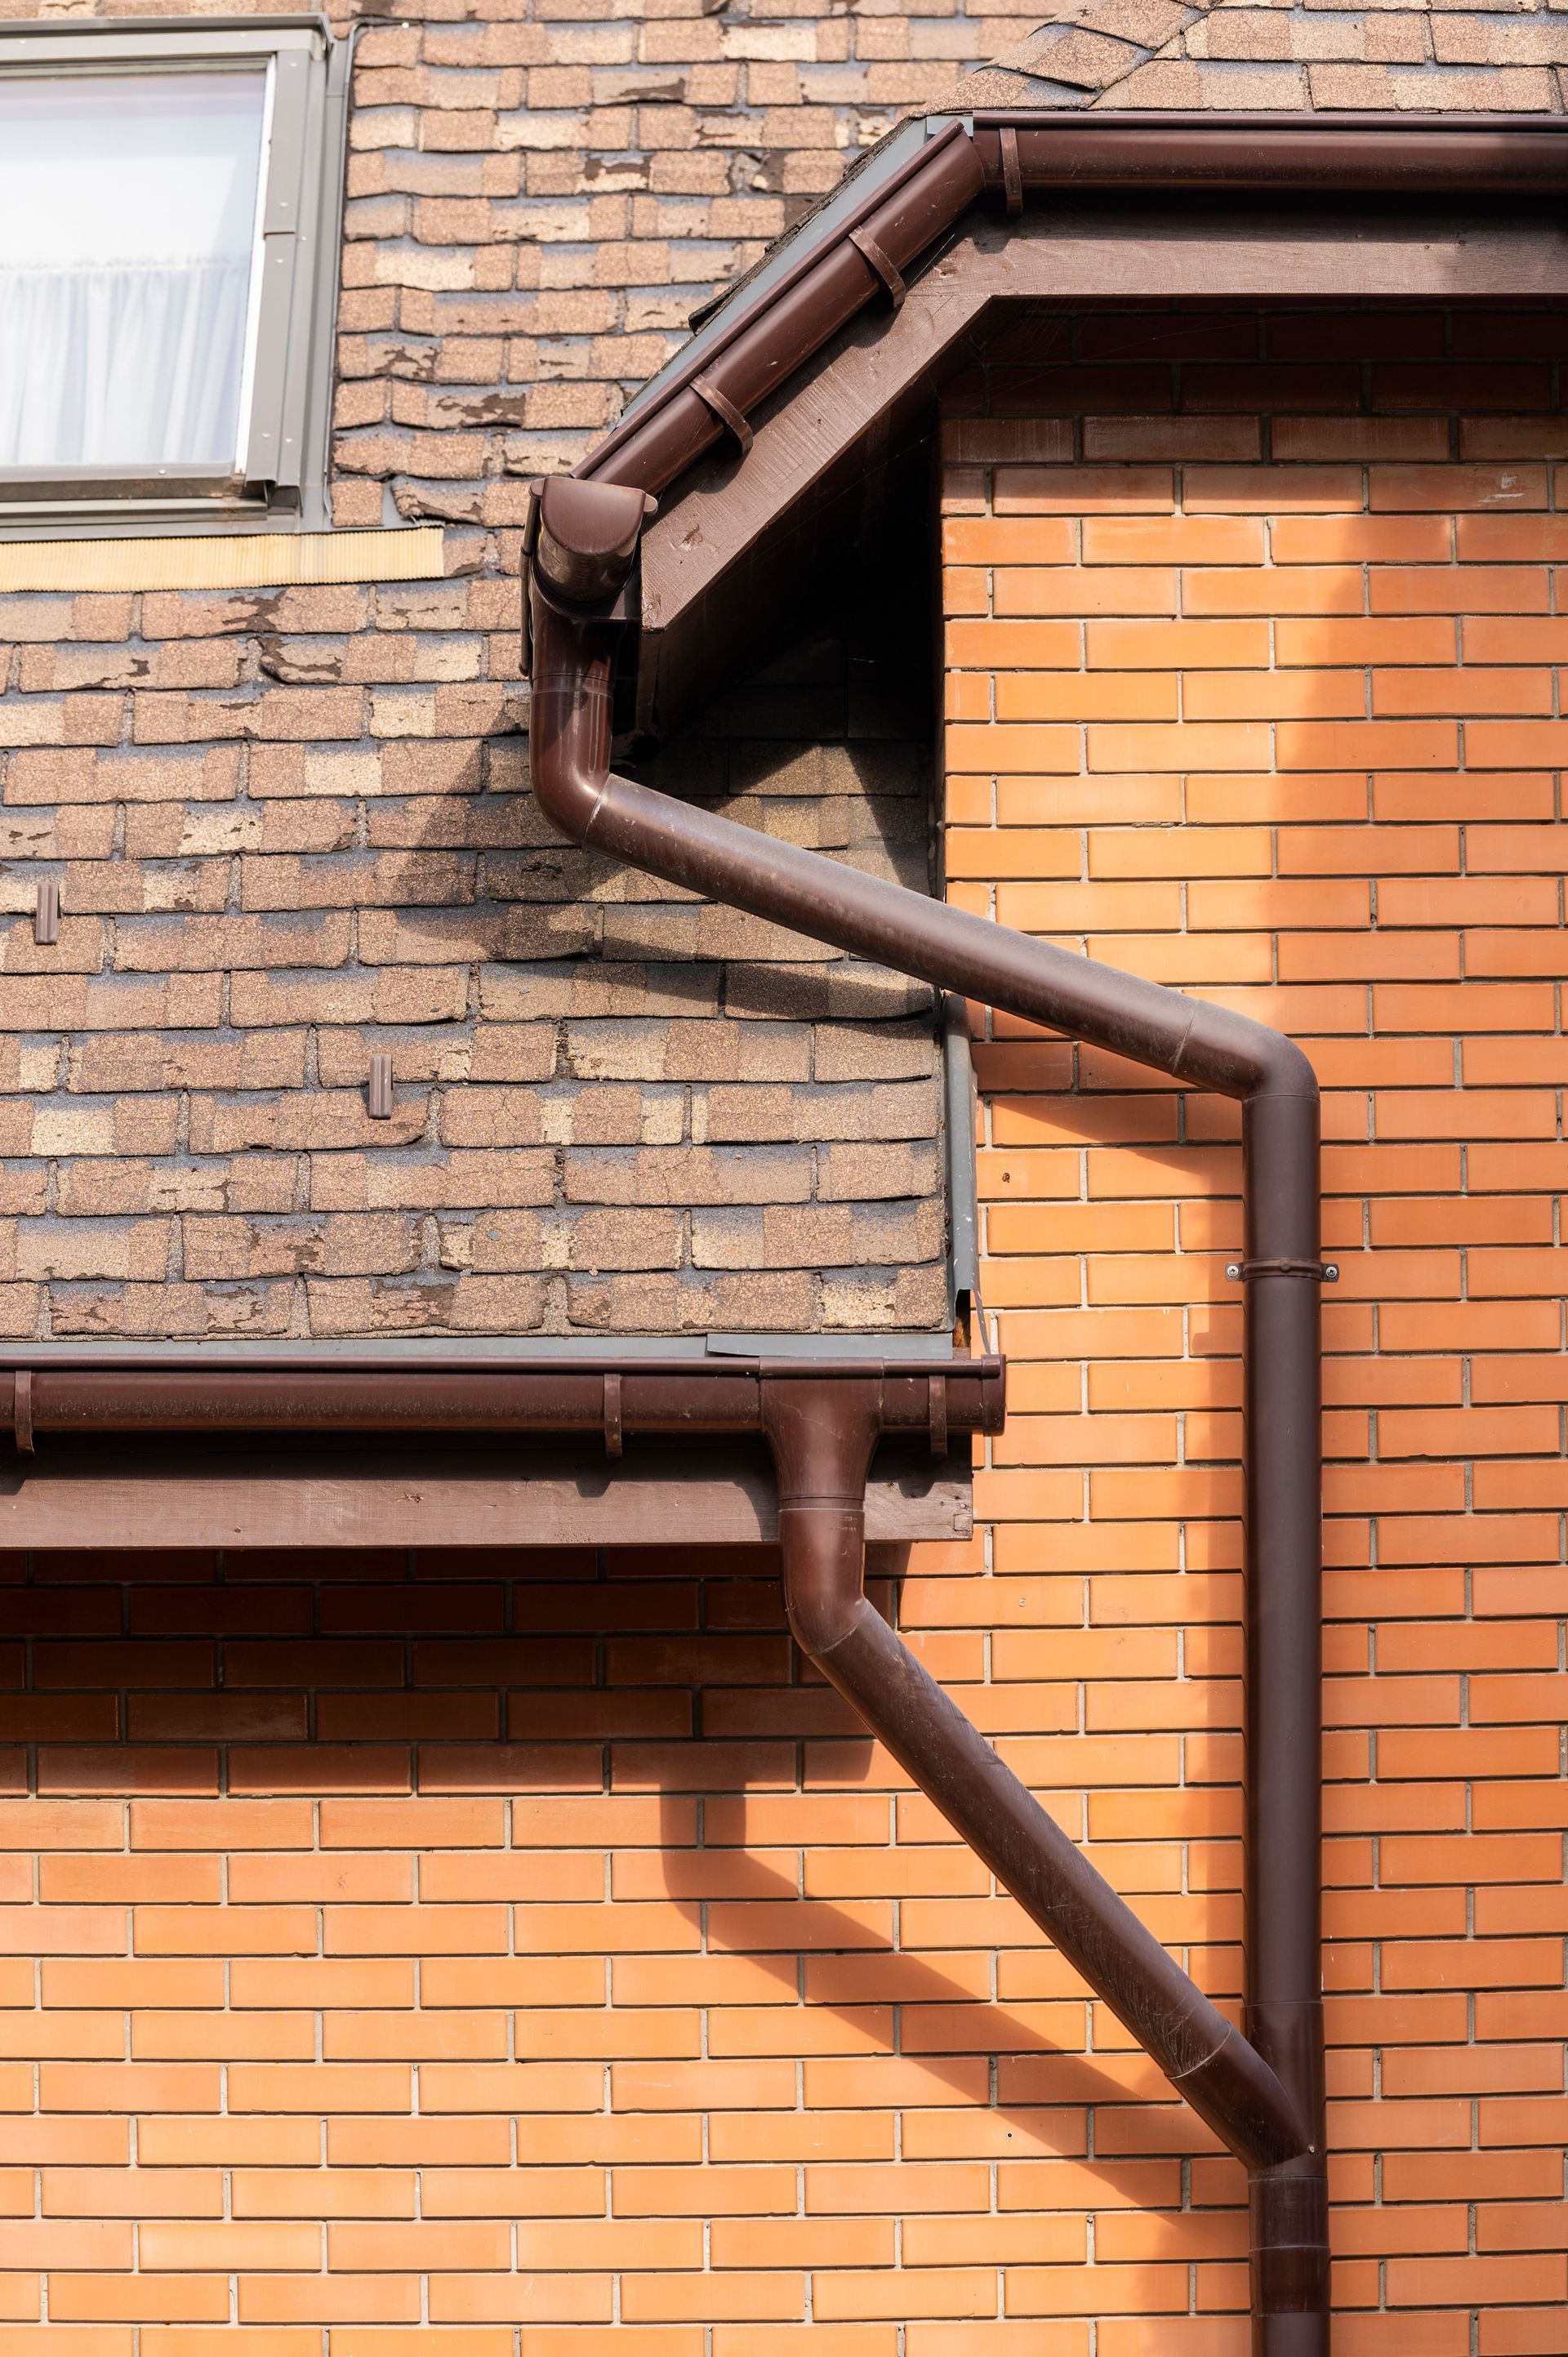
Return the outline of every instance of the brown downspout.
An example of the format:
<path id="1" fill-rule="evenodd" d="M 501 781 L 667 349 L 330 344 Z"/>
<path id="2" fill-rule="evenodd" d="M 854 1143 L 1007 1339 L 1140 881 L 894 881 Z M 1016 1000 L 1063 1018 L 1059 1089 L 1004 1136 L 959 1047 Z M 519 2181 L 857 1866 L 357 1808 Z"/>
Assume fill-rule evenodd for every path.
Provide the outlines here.
<path id="1" fill-rule="evenodd" d="M 841 1383 L 765 1387 L 763 1415 L 778 1473 L 784 1593 L 791 1630 L 802 1649 L 859 1713 L 865 1724 L 1127 2028 L 1196 2111 L 1251 2170 L 1291 2159 L 1307 2135 L 1276 2074 L 1200 1991 L 1051 1819 L 864 1597 L 865 1481 L 877 1429 L 873 1386 Z"/>
<path id="2" fill-rule="evenodd" d="M 533 792 L 565 835 L 681 886 L 1242 1102 L 1245 1203 L 1244 1321 L 1249 1731 L 1247 1789 L 1248 2039 L 1205 2046 L 1211 2007 L 996 1760 L 982 1739 L 861 1601 L 857 1507 L 865 1469 L 864 1435 L 825 1415 L 768 1426 L 779 1475 L 789 1617 L 801 1644 L 1250 2168 L 1255 2357 L 1323 2357 L 1329 2342 L 1320 1952 L 1320 1413 L 1318 1089 L 1310 1063 L 1291 1041 L 1256 1022 L 1026 937 L 673 800 L 610 772 L 610 696 L 618 609 L 648 506 L 640 488 L 558 477 L 542 486 L 532 574 Z"/>

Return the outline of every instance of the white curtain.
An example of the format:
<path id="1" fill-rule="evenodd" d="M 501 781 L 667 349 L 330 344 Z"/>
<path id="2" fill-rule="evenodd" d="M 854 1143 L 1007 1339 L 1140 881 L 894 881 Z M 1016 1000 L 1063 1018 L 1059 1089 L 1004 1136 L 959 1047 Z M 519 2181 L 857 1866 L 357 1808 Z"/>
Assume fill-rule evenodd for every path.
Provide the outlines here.
<path id="1" fill-rule="evenodd" d="M 263 72 L 0 80 L 0 465 L 13 468 L 195 463 L 228 469 L 238 458 L 265 88 Z"/>

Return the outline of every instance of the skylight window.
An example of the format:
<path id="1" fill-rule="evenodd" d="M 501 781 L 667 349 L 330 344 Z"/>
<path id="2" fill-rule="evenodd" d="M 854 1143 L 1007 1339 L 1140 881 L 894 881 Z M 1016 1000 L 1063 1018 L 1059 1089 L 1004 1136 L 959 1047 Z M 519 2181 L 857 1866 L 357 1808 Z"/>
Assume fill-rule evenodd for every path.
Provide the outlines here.
<path id="1" fill-rule="evenodd" d="M 64 77 L 0 82 L 0 339 L 11 361 L 0 377 L 0 465 L 24 468 L 195 464 L 236 474 L 253 336 L 259 184 L 268 110 L 269 71 L 263 70 Z"/>
<path id="2" fill-rule="evenodd" d="M 224 24 L 124 31 L 97 22 L 59 30 L 0 27 L 0 530 L 132 520 L 140 530 L 160 511 L 187 531 L 192 522 L 325 521 L 321 486 L 341 173 L 340 61 L 325 26 L 315 18 L 262 18 L 254 30 Z"/>

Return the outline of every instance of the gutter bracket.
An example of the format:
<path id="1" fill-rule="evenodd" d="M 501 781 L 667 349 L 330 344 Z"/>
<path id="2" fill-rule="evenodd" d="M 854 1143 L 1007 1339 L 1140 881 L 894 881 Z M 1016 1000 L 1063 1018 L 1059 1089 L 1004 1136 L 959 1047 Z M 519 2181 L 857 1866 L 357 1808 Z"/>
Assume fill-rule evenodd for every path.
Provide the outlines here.
<path id="1" fill-rule="evenodd" d="M 999 135 L 999 142 L 1006 216 L 1015 219 L 1022 214 L 1024 208 L 1023 181 L 1017 132 L 1014 125 L 1003 125 Z"/>
<path id="2" fill-rule="evenodd" d="M 949 1428 L 946 1378 L 940 1375 L 932 1375 L 928 1380 L 928 1414 L 930 1454 L 934 1460 L 946 1457 L 949 1446 Z"/>
<path id="3" fill-rule="evenodd" d="M 708 375 L 699 374 L 692 378 L 690 388 L 709 409 L 737 443 L 742 457 L 749 453 L 755 438 L 753 431 L 741 411 Z"/>
<path id="4" fill-rule="evenodd" d="M 882 282 L 890 298 L 892 310 L 896 313 L 902 307 L 908 290 L 903 276 L 884 249 L 866 228 L 854 228 L 848 231 L 848 242 L 854 246 Z"/>

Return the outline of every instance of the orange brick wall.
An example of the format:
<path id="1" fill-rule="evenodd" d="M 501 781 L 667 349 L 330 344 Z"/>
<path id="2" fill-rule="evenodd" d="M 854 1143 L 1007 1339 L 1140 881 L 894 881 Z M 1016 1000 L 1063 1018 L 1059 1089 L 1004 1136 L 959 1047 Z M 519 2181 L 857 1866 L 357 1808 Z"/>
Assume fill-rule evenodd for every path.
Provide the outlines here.
<path id="1" fill-rule="evenodd" d="M 652 2357 L 1244 2357 L 1240 2175 L 789 1650 L 767 1555 L 0 1558 L 0 2357 L 597 2357 L 609 2327 Z M 1330 1241 L 1347 1273 L 1330 1301 L 1329 1908 L 1340 2357 L 1562 2357 L 1564 2241 L 1561 1329 L 1553 1250 L 1558 1043 L 1551 465 L 1553 320 L 1207 317 L 1037 324 L 950 403 L 950 889 L 1013 920 L 1256 1008 L 1308 1040 L 1328 1087 Z M 980 1477 L 975 1542 L 877 1555 L 878 1590 L 924 1658 L 1210 1991 L 1229 2002 L 1240 1986 L 1235 1306 L 1220 1262 L 1237 1240 L 1232 1114 L 1004 1025 L 981 1044 L 989 1292 L 1014 1361 L 1011 1423 Z"/>
<path id="2" fill-rule="evenodd" d="M 1326 1957 L 1339 2357 L 1508 2357 L 1564 2349 L 1564 1988 L 1563 1336 L 1557 1193 L 1566 1179 L 1559 763 L 1568 763 L 1555 665 L 1568 655 L 1561 314 L 1243 314 L 1217 309 L 1040 320 L 1004 335 L 950 397 L 944 431 L 950 894 L 1011 924 L 1250 1010 L 1303 1041 L 1326 1086 L 1326 1243 L 1344 1273 L 1327 1297 Z M 1000 1020 L 980 1048 L 988 1293 L 1013 1361 L 1010 1420 L 976 1500 L 993 1524 L 991 1579 L 937 1609 L 993 1624 L 983 1713 L 1120 1882 L 1217 1993 L 1240 1981 L 1238 1306 L 1222 1265 L 1240 1243 L 1236 1111 Z M 1101 2215 L 1094 2270 L 1064 2297 L 1110 2314 L 1231 2309 L 1241 2295 L 1234 2169 L 1205 2157 L 1190 2171 L 1195 2217 Z M 1180 2115 L 1097 2112 L 1095 2154 L 1204 2150 Z M 1234 2349 L 1226 2328 L 1101 2325 L 1101 2352 Z M 1021 1952 L 1000 1963 L 999 1996 L 1068 1996 L 1050 1957 Z M 1066 2093 L 1066 2060 L 1001 2066 L 1002 2084 Z M 1036 2345 L 993 2324 L 967 2345 L 996 2353 Z M 1029 2269 L 1003 2279 L 1002 2313 L 1021 2315 Z M 976 2225 L 971 2259 L 1002 2256 L 1002 2230 Z"/>

